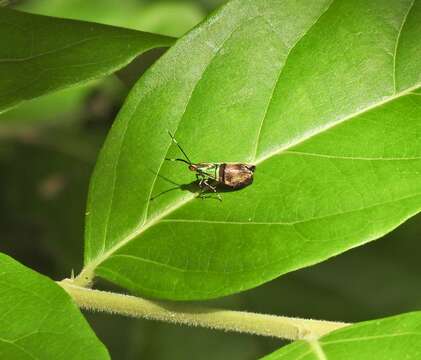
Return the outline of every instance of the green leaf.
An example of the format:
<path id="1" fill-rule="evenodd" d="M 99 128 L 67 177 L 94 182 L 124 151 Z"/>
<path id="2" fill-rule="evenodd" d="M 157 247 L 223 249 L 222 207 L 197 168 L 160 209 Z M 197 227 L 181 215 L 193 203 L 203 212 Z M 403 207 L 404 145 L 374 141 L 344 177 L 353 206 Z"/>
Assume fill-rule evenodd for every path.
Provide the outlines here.
<path id="1" fill-rule="evenodd" d="M 109 359 L 107 350 L 96 337 L 77 307 L 63 289 L 47 278 L 25 267 L 6 255 L 0 253 L 0 358 L 7 359 Z"/>
<path id="2" fill-rule="evenodd" d="M 53 91 L 88 82 L 92 79 L 106 76 L 126 65 L 135 57 L 153 48 L 170 46 L 174 40 L 168 37 L 98 24 L 72 20 L 61 19 L 23 13 L 0 7 L 0 113 L 24 100 L 28 100 Z"/>
<path id="3" fill-rule="evenodd" d="M 88 2 L 84 0 L 42 0 L 40 1 L 30 1 L 16 4 L 15 9 L 30 13 L 88 21 L 93 21 L 109 25 L 121 26 L 143 31 L 162 34 L 177 37 L 183 34 L 202 20 L 204 14 L 197 3 L 176 3 L 172 2 L 140 3 L 134 0 L 119 2 L 112 0 L 92 0 Z M 82 86 L 72 87 L 59 91 L 28 101 L 17 107 L 0 115 L 0 123 L 9 122 L 29 123 L 56 120 L 73 115 L 83 104 L 84 100 L 94 84 L 89 83 Z M 135 82 L 143 71 L 137 67 L 129 66 L 130 72 Z M 142 60 L 148 60 L 143 66 L 148 66 L 153 59 L 149 60 L 148 56 L 144 56 Z M 95 86 L 102 88 L 103 84 L 95 81 Z M 159 51 L 155 56 L 159 57 Z"/>
<path id="4" fill-rule="evenodd" d="M 369 360 L 373 359 L 380 360 L 400 360 L 404 358 L 408 360 L 415 360 L 420 358 L 421 354 L 421 312 L 414 312 L 386 318 L 359 323 L 333 332 L 325 336 L 318 340 L 297 341 L 263 358 L 266 360 L 279 360 L 283 359 L 294 360 L 346 360 L 350 359 Z"/>
<path id="5" fill-rule="evenodd" d="M 414 92 L 421 87 L 421 2 L 406 1 L 317 1 L 233 0 L 178 42 L 140 80 L 130 94 L 104 146 L 91 181 L 86 224 L 85 267 L 79 279 L 89 278 L 95 274 L 137 292 L 156 297 L 174 299 L 201 299 L 222 296 L 253 287 L 287 272 L 313 264 L 384 235 L 421 210 L 421 96 Z M 196 178 L 182 163 L 164 161 L 168 157 L 180 157 L 180 152 L 171 142 L 166 130 L 172 131 L 194 162 L 248 162 L 257 164 L 254 183 L 241 191 L 222 193 L 223 202 L 211 199 L 199 200 L 189 186 L 166 192 L 176 184 L 188 184 Z"/>

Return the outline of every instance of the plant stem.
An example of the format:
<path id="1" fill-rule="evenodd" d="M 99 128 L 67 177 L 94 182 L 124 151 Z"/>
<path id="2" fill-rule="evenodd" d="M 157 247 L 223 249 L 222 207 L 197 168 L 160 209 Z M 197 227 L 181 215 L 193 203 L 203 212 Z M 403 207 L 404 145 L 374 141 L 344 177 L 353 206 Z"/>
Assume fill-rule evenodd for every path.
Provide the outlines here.
<path id="1" fill-rule="evenodd" d="M 187 303 L 176 303 L 152 301 L 138 297 L 81 287 L 73 284 L 71 280 L 67 279 L 57 283 L 65 289 L 80 308 L 90 310 L 122 315 L 139 318 L 143 318 L 193 326 L 199 326 L 214 329 L 274 337 L 291 340 L 306 339 L 314 339 L 332 331 L 350 325 L 344 323 L 285 317 L 247 312 L 226 310 L 213 308 L 198 307 Z"/>

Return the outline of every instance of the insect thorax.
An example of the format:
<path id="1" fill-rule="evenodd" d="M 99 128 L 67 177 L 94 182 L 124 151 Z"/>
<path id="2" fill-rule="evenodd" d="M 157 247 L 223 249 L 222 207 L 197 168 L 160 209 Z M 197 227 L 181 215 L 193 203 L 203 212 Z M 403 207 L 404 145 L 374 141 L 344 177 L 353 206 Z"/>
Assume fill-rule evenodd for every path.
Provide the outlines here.
<path id="1" fill-rule="evenodd" d="M 197 163 L 199 164 L 195 164 L 197 168 L 197 173 L 198 173 L 204 176 L 212 179 L 216 181 L 219 181 L 220 177 L 220 169 L 223 164 L 217 163 Z"/>

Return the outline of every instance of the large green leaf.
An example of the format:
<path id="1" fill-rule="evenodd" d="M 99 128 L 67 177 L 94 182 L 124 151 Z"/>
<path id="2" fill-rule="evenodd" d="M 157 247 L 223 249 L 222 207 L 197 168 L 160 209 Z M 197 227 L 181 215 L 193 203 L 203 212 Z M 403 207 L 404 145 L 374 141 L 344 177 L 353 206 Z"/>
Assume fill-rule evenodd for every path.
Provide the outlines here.
<path id="1" fill-rule="evenodd" d="M 109 359 L 107 350 L 96 337 L 77 307 L 63 289 L 58 286 L 51 280 L 23 266 L 11 258 L 0 253 L 0 359 L 66 359 Z"/>
<path id="2" fill-rule="evenodd" d="M 279 360 L 283 359 L 294 360 L 369 360 L 373 359 L 378 360 L 416 360 L 421 358 L 421 312 L 415 312 L 392 317 L 360 323 L 334 332 L 325 336 L 318 340 L 300 341 L 288 345 L 264 358 L 266 360 Z"/>
<path id="3" fill-rule="evenodd" d="M 182 39 L 144 75 L 132 91 L 105 143 L 91 182 L 86 222 L 85 267 L 79 279 L 89 278 L 95 274 L 135 291 L 157 297 L 175 299 L 211 298 L 250 288 L 292 270 L 312 264 L 384 235 L 421 209 L 421 93 L 421 1 L 401 0 L 353 1 L 233 0 Z M 240 191 L 222 193 L 223 201 L 201 200 L 186 186 L 164 193 L 176 183 L 188 184 L 195 178 L 182 163 L 166 162 L 165 158 L 180 155 L 167 134 L 167 129 L 173 132 L 194 161 L 239 161 L 257 164 L 254 184 Z"/>
<path id="4" fill-rule="evenodd" d="M 153 48 L 170 46 L 174 40 L 168 37 L 98 24 L 79 21 L 60 19 L 28 14 L 0 7 L 0 113 L 24 100 L 31 99 L 56 90 L 84 83 L 92 79 L 105 76 L 126 65 L 136 56 Z"/>

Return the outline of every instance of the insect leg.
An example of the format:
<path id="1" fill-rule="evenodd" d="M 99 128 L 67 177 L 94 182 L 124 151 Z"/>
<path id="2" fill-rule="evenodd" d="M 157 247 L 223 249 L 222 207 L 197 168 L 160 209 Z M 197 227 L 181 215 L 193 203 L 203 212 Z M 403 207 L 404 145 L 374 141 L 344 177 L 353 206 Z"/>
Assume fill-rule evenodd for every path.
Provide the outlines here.
<path id="1" fill-rule="evenodd" d="M 198 182 L 198 184 L 199 188 L 203 189 L 203 186 L 204 178 L 203 174 L 199 173 L 196 173 L 196 179 Z"/>
<path id="2" fill-rule="evenodd" d="M 208 183 L 208 179 L 204 179 L 206 180 L 203 180 L 203 184 L 207 187 L 205 188 L 212 190 L 216 195 L 221 202 L 222 200 L 221 195 L 217 193 L 217 191 L 216 187 Z"/>
<path id="3" fill-rule="evenodd" d="M 221 196 L 217 193 L 217 191 L 216 187 L 210 184 L 208 180 L 215 181 L 215 179 L 207 174 L 202 172 L 203 171 L 198 170 L 196 173 L 196 177 L 198 181 L 198 185 L 201 190 L 199 197 L 203 199 L 207 197 L 206 195 L 206 191 L 210 190 L 214 192 L 220 201 L 222 201 L 222 200 Z"/>
<path id="4" fill-rule="evenodd" d="M 198 196 L 203 199 L 205 197 L 204 193 L 206 192 L 206 187 L 205 189 L 204 183 L 205 179 L 204 174 L 200 173 L 201 172 L 196 172 L 196 179 L 198 183 L 197 182 L 199 189 L 200 187 L 200 192 Z"/>

